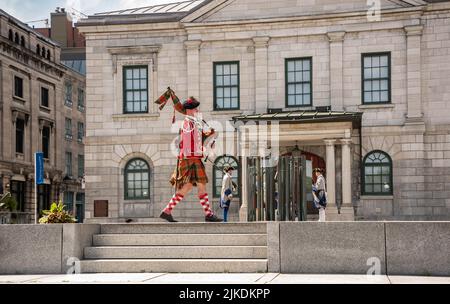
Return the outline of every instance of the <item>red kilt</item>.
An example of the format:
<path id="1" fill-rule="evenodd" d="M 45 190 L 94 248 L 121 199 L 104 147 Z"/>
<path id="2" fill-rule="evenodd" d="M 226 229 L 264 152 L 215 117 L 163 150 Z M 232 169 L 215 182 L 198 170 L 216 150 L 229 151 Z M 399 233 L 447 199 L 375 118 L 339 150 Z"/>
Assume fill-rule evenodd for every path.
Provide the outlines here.
<path id="1" fill-rule="evenodd" d="M 192 158 L 194 159 L 180 159 L 178 165 L 173 174 L 170 180 L 171 186 L 177 186 L 177 190 L 183 188 L 185 184 L 191 183 L 193 186 L 197 186 L 197 184 L 208 184 L 208 179 L 206 174 L 205 167 L 201 159 Z M 178 178 L 177 175 L 177 170 L 178 172 Z"/>

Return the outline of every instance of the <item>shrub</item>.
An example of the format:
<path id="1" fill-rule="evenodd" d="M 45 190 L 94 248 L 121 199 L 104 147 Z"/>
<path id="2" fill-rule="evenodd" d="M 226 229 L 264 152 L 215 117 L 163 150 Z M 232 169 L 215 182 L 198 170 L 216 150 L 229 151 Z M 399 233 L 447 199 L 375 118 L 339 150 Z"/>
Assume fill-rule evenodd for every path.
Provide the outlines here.
<path id="1" fill-rule="evenodd" d="M 43 212 L 44 216 L 43 217 L 39 219 L 39 223 L 44 224 L 68 223 L 76 223 L 76 219 L 65 210 L 64 211 L 65 205 L 61 202 L 58 203 L 58 205 L 55 201 L 51 206 L 50 210 L 44 210 Z"/>
<path id="2" fill-rule="evenodd" d="M 0 211 L 4 211 L 5 210 L 11 212 L 15 211 L 17 208 L 18 203 L 17 202 L 14 197 L 11 197 L 9 193 L 8 196 L 3 197 L 0 201 Z"/>

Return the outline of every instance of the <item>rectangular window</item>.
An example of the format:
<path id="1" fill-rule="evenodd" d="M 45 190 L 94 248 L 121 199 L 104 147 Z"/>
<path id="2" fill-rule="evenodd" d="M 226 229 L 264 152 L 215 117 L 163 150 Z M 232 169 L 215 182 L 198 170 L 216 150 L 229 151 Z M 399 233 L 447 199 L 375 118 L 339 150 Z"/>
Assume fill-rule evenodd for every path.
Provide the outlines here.
<path id="1" fill-rule="evenodd" d="M 123 104 L 125 114 L 142 113 L 148 113 L 148 70 L 147 66 L 136 66 L 132 67 L 123 67 L 123 81 L 124 95 L 124 106 Z"/>
<path id="2" fill-rule="evenodd" d="M 25 133 L 24 135 L 25 129 L 25 121 L 22 119 L 17 119 L 16 122 L 16 153 L 20 153 L 23 154 L 24 152 L 24 143 Z"/>
<path id="3" fill-rule="evenodd" d="M 84 155 L 78 155 L 78 177 L 83 177 L 84 175 Z"/>
<path id="4" fill-rule="evenodd" d="M 78 109 L 80 112 L 84 112 L 85 110 L 84 94 L 84 90 L 82 89 L 78 89 Z"/>
<path id="5" fill-rule="evenodd" d="M 294 59 L 285 59 L 286 85 L 286 107 L 293 107 L 312 106 L 312 58 L 298 58 Z"/>
<path id="6" fill-rule="evenodd" d="M 17 97 L 22 98 L 24 97 L 23 92 L 23 79 L 19 77 L 15 76 L 14 79 L 14 95 Z"/>
<path id="7" fill-rule="evenodd" d="M 76 218 L 78 222 L 79 223 L 83 223 L 84 219 L 84 212 L 85 198 L 85 194 L 83 193 L 77 193 L 76 196 Z"/>
<path id="8" fill-rule="evenodd" d="M 66 152 L 66 157 L 65 161 L 66 169 L 66 175 L 68 176 L 72 176 L 72 153 L 70 152 Z"/>
<path id="9" fill-rule="evenodd" d="M 390 53 L 379 53 L 373 54 L 362 54 L 362 103 L 366 104 L 391 103 L 391 87 L 390 72 L 391 66 Z"/>
<path id="10" fill-rule="evenodd" d="M 49 90 L 47 88 L 43 88 L 42 86 L 41 91 L 41 106 L 49 108 Z"/>
<path id="11" fill-rule="evenodd" d="M 64 192 L 64 205 L 67 207 L 64 209 L 70 213 L 74 212 L 73 211 L 73 210 L 74 192 L 73 192 L 68 191 Z"/>
<path id="12" fill-rule="evenodd" d="M 17 181 L 11 181 L 10 189 L 11 195 L 17 202 L 17 206 L 16 207 L 17 211 L 22 212 L 26 211 L 25 210 L 25 182 Z"/>
<path id="13" fill-rule="evenodd" d="M 84 124 L 82 122 L 78 122 L 78 138 L 77 136 L 78 142 L 82 143 L 81 142 L 83 141 L 84 135 Z"/>
<path id="14" fill-rule="evenodd" d="M 219 63 L 214 63 L 214 110 L 218 111 L 223 110 L 240 110 L 240 66 L 239 62 L 221 62 Z"/>
<path id="15" fill-rule="evenodd" d="M 42 148 L 44 156 L 45 159 L 49 159 L 50 141 L 50 128 L 48 127 L 43 127 L 42 132 Z"/>
<path id="16" fill-rule="evenodd" d="M 69 82 L 68 81 L 65 85 L 65 105 L 69 107 L 72 107 L 73 104 L 72 99 L 72 84 Z"/>
<path id="17" fill-rule="evenodd" d="M 66 118 L 65 121 L 65 137 L 67 140 L 71 140 L 73 139 L 72 132 L 72 120 L 68 118 Z"/>

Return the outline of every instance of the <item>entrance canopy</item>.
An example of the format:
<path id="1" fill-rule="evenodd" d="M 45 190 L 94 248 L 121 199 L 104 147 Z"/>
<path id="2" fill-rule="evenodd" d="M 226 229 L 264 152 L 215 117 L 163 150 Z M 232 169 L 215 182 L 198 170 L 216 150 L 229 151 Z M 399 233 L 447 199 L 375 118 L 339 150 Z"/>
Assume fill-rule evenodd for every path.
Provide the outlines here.
<path id="1" fill-rule="evenodd" d="M 350 122 L 354 123 L 353 128 L 359 128 L 361 124 L 361 121 L 363 113 L 359 112 L 329 111 L 306 110 L 304 111 L 282 111 L 274 113 L 244 115 L 233 117 L 233 121 L 277 121 L 281 123 L 312 123 L 335 122 Z"/>
<path id="2" fill-rule="evenodd" d="M 327 191 L 330 210 L 337 210 L 336 201 L 336 181 L 335 177 L 336 163 L 336 148 L 341 149 L 340 156 L 341 173 L 340 186 L 342 187 L 341 198 L 340 214 L 349 214 L 349 218 L 353 218 L 351 179 L 352 153 L 352 144 L 361 141 L 357 138 L 362 135 L 360 131 L 363 113 L 356 112 L 316 111 L 291 111 L 237 116 L 232 119 L 240 132 L 240 140 L 239 144 L 242 158 L 242 180 L 248 180 L 252 174 L 248 171 L 252 156 L 263 159 L 267 157 L 272 158 L 275 147 L 288 146 L 293 146 L 300 142 L 302 146 L 320 146 L 325 147 L 325 152 L 327 179 Z M 248 218 L 248 201 L 244 199 L 240 213 L 240 219 L 245 222 Z M 250 188 L 251 183 L 244 183 L 242 194 L 245 199 L 254 190 Z M 336 214 L 336 219 L 343 216 Z M 359 130 L 359 134 L 352 131 Z"/>
<path id="3" fill-rule="evenodd" d="M 247 128 L 247 133 L 250 139 L 256 136 L 261 136 L 265 131 L 272 132 L 270 125 L 276 124 L 278 139 L 280 145 L 291 145 L 298 140 L 310 144 L 323 144 L 323 140 L 330 139 L 352 138 L 352 130 L 360 129 L 363 113 L 357 112 L 319 111 L 315 110 L 313 111 L 291 111 L 261 114 L 257 114 L 245 115 L 233 117 L 233 122 L 243 122 L 239 127 L 243 132 L 243 128 Z M 248 128 L 249 126 L 253 125 L 257 126 L 263 124 L 270 126 L 267 128 Z M 252 134 L 256 132 L 259 134 Z"/>

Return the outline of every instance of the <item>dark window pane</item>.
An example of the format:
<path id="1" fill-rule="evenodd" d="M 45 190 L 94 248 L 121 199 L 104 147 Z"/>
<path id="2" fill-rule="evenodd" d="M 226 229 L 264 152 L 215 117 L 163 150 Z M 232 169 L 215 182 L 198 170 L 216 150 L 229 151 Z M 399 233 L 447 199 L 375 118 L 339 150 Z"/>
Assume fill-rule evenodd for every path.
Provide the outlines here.
<path id="1" fill-rule="evenodd" d="M 312 60 L 308 58 L 303 59 L 289 59 L 286 61 L 287 71 L 286 79 L 287 91 L 286 93 L 287 97 L 287 106 L 308 106 L 312 105 L 312 79 L 311 75 L 312 71 Z"/>
<path id="2" fill-rule="evenodd" d="M 45 107 L 49 107 L 49 90 L 46 88 L 41 88 L 41 105 Z"/>
<path id="3" fill-rule="evenodd" d="M 42 144 L 44 157 L 45 159 L 49 159 L 50 143 L 50 128 L 48 127 L 43 127 L 42 134 Z"/>
<path id="4" fill-rule="evenodd" d="M 23 79 L 19 77 L 15 76 L 14 79 L 15 86 L 14 87 L 14 93 L 16 97 L 24 98 L 23 91 Z"/>
<path id="5" fill-rule="evenodd" d="M 125 67 L 123 72 L 124 82 L 124 113 L 141 113 L 148 112 L 148 72 L 146 67 Z"/>
<path id="6" fill-rule="evenodd" d="M 149 196 L 150 173 L 148 164 L 142 160 L 136 159 L 129 162 L 126 167 L 125 172 L 125 185 L 127 190 L 125 198 L 129 200 L 136 199 L 147 199 L 151 196 Z"/>
<path id="7" fill-rule="evenodd" d="M 16 122 L 16 153 L 24 153 L 24 139 L 25 125 L 25 121 L 22 119 L 17 119 Z"/>
<path id="8" fill-rule="evenodd" d="M 239 63 L 216 63 L 214 66 L 214 73 L 215 86 L 214 91 L 215 97 L 214 108 L 222 110 L 225 109 L 239 109 Z"/>

